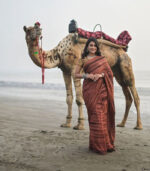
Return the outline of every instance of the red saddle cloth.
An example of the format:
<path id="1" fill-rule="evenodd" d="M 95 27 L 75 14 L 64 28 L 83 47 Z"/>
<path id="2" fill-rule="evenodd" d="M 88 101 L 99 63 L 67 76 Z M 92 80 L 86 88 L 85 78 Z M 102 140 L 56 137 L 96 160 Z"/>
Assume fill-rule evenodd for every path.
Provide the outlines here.
<path id="1" fill-rule="evenodd" d="M 80 28 L 78 28 L 77 31 L 80 36 L 84 38 L 88 38 L 93 37 L 97 39 L 103 37 L 104 39 L 116 44 L 120 45 L 127 46 L 130 41 L 131 39 L 132 41 L 132 39 L 129 33 L 127 32 L 129 31 L 124 31 L 121 33 L 120 34 L 117 38 L 118 39 L 115 39 L 111 37 L 103 32 L 99 31 L 95 32 L 92 32 L 86 31 Z"/>

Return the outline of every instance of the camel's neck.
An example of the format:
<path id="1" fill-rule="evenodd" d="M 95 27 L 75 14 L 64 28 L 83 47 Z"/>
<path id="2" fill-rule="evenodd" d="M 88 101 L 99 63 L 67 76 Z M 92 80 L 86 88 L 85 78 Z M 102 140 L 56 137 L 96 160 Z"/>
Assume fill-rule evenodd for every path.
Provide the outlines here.
<path id="1" fill-rule="evenodd" d="M 27 41 L 28 48 L 29 54 L 32 60 L 36 65 L 40 67 L 42 66 L 41 63 L 42 63 L 41 59 L 42 53 L 40 52 L 43 52 L 44 60 L 44 67 L 47 68 L 52 68 L 56 67 L 60 65 L 60 58 L 57 52 L 57 48 L 55 48 L 49 51 L 39 50 L 41 49 L 39 45 L 39 41 L 37 40 L 38 41 L 34 40 L 36 41 Z"/>

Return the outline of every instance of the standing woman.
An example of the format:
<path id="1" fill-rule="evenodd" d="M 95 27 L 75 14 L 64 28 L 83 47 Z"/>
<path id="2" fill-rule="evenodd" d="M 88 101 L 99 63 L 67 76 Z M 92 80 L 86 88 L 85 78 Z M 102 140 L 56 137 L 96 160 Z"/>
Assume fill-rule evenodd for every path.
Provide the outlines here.
<path id="1" fill-rule="evenodd" d="M 115 151 L 114 143 L 115 137 L 115 116 L 114 95 L 113 78 L 113 74 L 109 65 L 105 57 L 101 56 L 98 43 L 96 39 L 92 37 L 90 38 L 89 38 L 85 46 L 82 56 L 81 60 L 80 58 L 76 68 L 75 75 L 76 78 L 82 78 L 84 79 L 83 86 L 83 96 L 87 110 L 88 114 L 89 127 L 90 131 L 89 142 L 89 149 L 93 151 L 97 152 L 101 154 L 105 154 L 109 152 Z M 84 71 L 84 74 L 80 74 L 82 67 Z"/>

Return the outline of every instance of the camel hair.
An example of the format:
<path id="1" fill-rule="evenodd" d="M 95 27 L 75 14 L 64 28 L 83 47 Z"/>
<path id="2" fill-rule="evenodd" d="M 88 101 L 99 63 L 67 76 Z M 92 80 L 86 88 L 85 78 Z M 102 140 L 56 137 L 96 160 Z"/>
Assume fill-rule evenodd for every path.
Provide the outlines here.
<path id="1" fill-rule="evenodd" d="M 82 89 L 81 80 L 74 77 L 74 75 L 76 66 L 80 58 L 87 39 L 83 38 L 78 38 L 78 33 L 69 33 L 66 37 L 62 39 L 56 47 L 48 51 L 42 50 L 44 61 L 44 68 L 48 68 L 48 69 L 52 68 L 57 67 L 62 71 L 66 89 L 66 102 L 68 106 L 68 110 L 65 123 L 60 126 L 68 128 L 71 127 L 72 113 L 73 92 L 72 89 L 72 78 L 74 84 L 76 95 L 76 103 L 78 107 L 79 115 L 77 125 L 72 128 L 79 130 L 84 129 L 84 125 L 83 106 L 84 103 L 82 95 Z M 123 47 L 102 39 L 98 39 L 100 50 L 102 55 L 105 56 L 113 72 L 115 78 L 121 87 L 125 97 L 126 104 L 124 116 L 121 122 L 116 126 L 120 127 L 124 127 L 127 120 L 128 115 L 133 99 L 136 108 L 137 114 L 137 119 L 136 126 L 133 128 L 138 130 L 142 129 L 142 125 L 140 115 L 140 100 L 137 91 L 135 87 L 135 81 L 133 72 L 131 59 L 123 49 Z M 41 28 L 34 25 L 29 27 L 24 26 L 23 28 L 25 32 L 26 40 L 27 45 L 29 54 L 32 60 L 37 66 L 42 67 L 41 62 L 39 43 L 40 38 L 41 34 Z"/>

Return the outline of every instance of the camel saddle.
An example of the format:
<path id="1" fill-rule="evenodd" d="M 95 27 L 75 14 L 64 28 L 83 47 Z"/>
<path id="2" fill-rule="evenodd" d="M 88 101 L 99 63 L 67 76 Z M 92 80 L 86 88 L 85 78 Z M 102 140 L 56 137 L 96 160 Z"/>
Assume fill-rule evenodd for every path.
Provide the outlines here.
<path id="1" fill-rule="evenodd" d="M 101 31 L 92 32 L 88 31 L 82 29 L 77 27 L 77 22 L 75 20 L 71 20 L 71 21 L 69 25 L 69 33 L 73 33 L 75 34 L 74 36 L 74 40 L 77 44 L 77 42 L 82 42 L 81 38 L 87 39 L 91 37 L 93 37 L 99 40 L 97 41 L 99 42 L 111 45 L 112 46 L 120 48 L 120 47 L 124 49 L 126 52 L 128 48 L 128 44 L 132 39 L 130 35 L 126 30 L 121 33 L 120 34 L 117 38 L 118 39 L 115 39 Z"/>
<path id="2" fill-rule="evenodd" d="M 80 37 L 87 38 L 87 39 L 91 37 L 93 37 L 97 39 L 98 39 L 102 38 L 111 42 L 115 44 L 123 46 L 127 46 L 130 40 L 132 39 L 129 33 L 127 32 L 129 31 L 124 31 L 121 33 L 120 34 L 117 38 L 118 39 L 115 39 L 113 38 L 101 31 L 92 32 L 86 31 L 80 28 L 77 28 L 77 32 Z"/>

